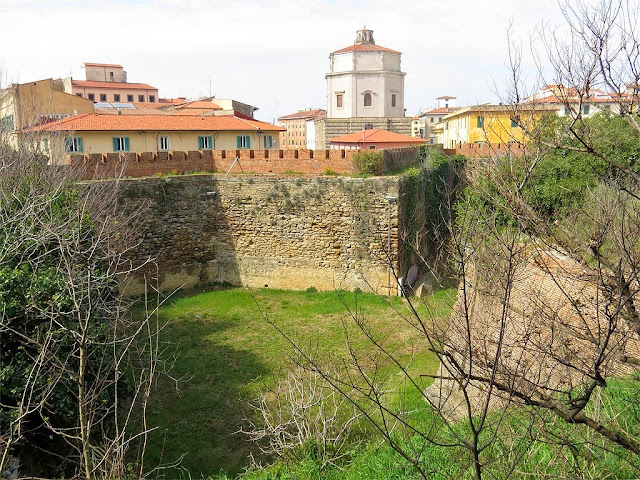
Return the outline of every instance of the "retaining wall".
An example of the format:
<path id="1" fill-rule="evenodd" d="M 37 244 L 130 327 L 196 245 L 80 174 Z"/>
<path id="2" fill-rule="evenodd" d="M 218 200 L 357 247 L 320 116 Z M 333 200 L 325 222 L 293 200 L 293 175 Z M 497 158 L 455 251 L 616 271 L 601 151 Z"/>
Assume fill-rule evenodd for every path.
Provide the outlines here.
<path id="1" fill-rule="evenodd" d="M 358 288 L 379 293 L 395 292 L 397 288 L 392 274 L 389 282 L 388 258 L 394 271 L 407 268 L 398 264 L 400 241 L 398 212 L 404 210 L 399 177 L 350 178 L 336 177 L 272 177 L 255 175 L 228 177 L 221 175 L 192 175 L 170 177 L 119 180 L 118 207 L 127 212 L 138 212 L 142 204 L 147 208 L 135 218 L 133 240 L 139 245 L 128 254 L 128 258 L 139 270 L 125 289 L 126 294 L 139 294 L 145 290 L 145 280 L 165 291 L 217 282 L 228 282 L 235 285 L 292 289 L 316 288 L 321 290 Z M 401 199 L 398 203 L 388 203 L 387 196 Z"/>

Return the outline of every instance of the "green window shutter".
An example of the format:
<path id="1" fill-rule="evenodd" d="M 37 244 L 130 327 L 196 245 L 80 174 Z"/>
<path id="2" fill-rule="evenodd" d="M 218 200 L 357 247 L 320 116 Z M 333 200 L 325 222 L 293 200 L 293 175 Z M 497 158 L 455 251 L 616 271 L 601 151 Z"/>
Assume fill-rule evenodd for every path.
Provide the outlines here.
<path id="1" fill-rule="evenodd" d="M 65 139 L 65 148 L 66 152 L 71 152 L 72 148 L 72 141 L 70 138 L 66 138 L 68 139 Z"/>
<path id="2" fill-rule="evenodd" d="M 198 149 L 201 150 L 203 149 L 204 139 L 204 137 L 200 136 L 198 138 Z"/>
<path id="3" fill-rule="evenodd" d="M 49 153 L 49 142 L 48 138 L 45 138 L 44 141 L 44 151 L 45 153 Z"/>
<path id="4" fill-rule="evenodd" d="M 208 143 L 207 144 L 209 149 L 213 148 L 212 147 L 212 136 L 207 136 Z"/>
<path id="5" fill-rule="evenodd" d="M 124 149 L 125 151 L 129 151 L 130 150 L 129 137 L 124 137 L 124 144 L 125 142 Z"/>
<path id="6" fill-rule="evenodd" d="M 245 136 L 246 140 L 246 148 L 251 148 L 250 143 L 250 136 L 246 135 L 248 136 Z"/>
<path id="7" fill-rule="evenodd" d="M 118 151 L 118 139 L 117 137 L 113 137 L 113 151 L 116 152 Z"/>
<path id="8" fill-rule="evenodd" d="M 242 142 L 242 136 L 237 136 L 237 148 L 241 148 Z"/>
<path id="9" fill-rule="evenodd" d="M 83 139 L 81 138 L 77 138 L 78 148 L 78 152 L 83 152 Z"/>

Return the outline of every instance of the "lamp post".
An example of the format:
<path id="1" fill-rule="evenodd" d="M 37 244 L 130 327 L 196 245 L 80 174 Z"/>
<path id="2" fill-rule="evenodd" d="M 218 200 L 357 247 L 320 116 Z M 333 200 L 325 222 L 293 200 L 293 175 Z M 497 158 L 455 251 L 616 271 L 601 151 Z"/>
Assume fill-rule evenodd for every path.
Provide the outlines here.
<path id="1" fill-rule="evenodd" d="M 397 197 L 393 196 L 385 196 L 388 206 L 388 218 L 387 245 L 388 267 L 388 282 L 387 286 L 388 290 L 388 296 L 392 295 L 391 294 L 391 232 L 390 234 L 391 226 L 391 204 L 397 204 Z"/>

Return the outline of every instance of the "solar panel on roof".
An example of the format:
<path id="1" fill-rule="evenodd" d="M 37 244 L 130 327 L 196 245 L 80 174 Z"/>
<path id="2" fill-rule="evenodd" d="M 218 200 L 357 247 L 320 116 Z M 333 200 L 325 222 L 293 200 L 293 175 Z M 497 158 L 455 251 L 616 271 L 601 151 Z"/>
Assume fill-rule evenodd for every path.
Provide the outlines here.
<path id="1" fill-rule="evenodd" d="M 117 102 L 110 104 L 114 107 L 112 108 L 120 108 L 131 109 L 135 109 L 135 107 L 133 104 L 129 103 L 124 103 Z"/>
<path id="2" fill-rule="evenodd" d="M 113 108 L 112 104 L 111 103 L 103 102 L 95 102 L 94 105 L 95 107 L 100 108 Z"/>

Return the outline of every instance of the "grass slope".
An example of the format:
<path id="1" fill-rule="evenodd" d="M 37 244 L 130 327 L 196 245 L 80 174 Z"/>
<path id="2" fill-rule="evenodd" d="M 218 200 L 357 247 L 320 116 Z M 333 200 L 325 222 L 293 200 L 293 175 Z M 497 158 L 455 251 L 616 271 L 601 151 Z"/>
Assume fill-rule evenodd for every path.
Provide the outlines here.
<path id="1" fill-rule="evenodd" d="M 414 332 L 399 316 L 407 313 L 405 302 L 399 298 L 388 299 L 376 295 L 341 292 L 296 292 L 272 290 L 231 289 L 208 292 L 188 297 L 174 299 L 160 310 L 161 319 L 169 322 L 162 337 L 176 347 L 167 350 L 167 359 L 174 350 L 178 356 L 171 376 L 190 380 L 176 384 L 170 378 L 161 378 L 150 407 L 150 425 L 158 427 L 149 437 L 147 465 L 173 461 L 185 454 L 181 468 L 163 472 L 168 478 L 209 476 L 225 471 L 233 475 L 247 467 L 249 454 L 259 455 L 257 449 L 241 434 L 236 433 L 250 414 L 246 403 L 254 397 L 258 384 L 272 382 L 280 374 L 283 361 L 294 349 L 263 317 L 261 310 L 284 331 L 302 344 L 313 344 L 322 353 L 339 353 L 345 350 L 344 336 L 345 330 L 351 334 L 357 331 L 348 313 L 348 309 L 361 311 L 375 330 L 390 336 L 401 355 L 410 356 L 410 344 L 418 340 Z M 437 292 L 430 301 L 432 315 L 446 321 L 450 312 L 456 290 L 450 289 Z M 438 367 L 434 356 L 421 349 L 412 363 L 413 370 L 432 374 Z M 365 341 L 357 348 L 368 348 Z"/>

